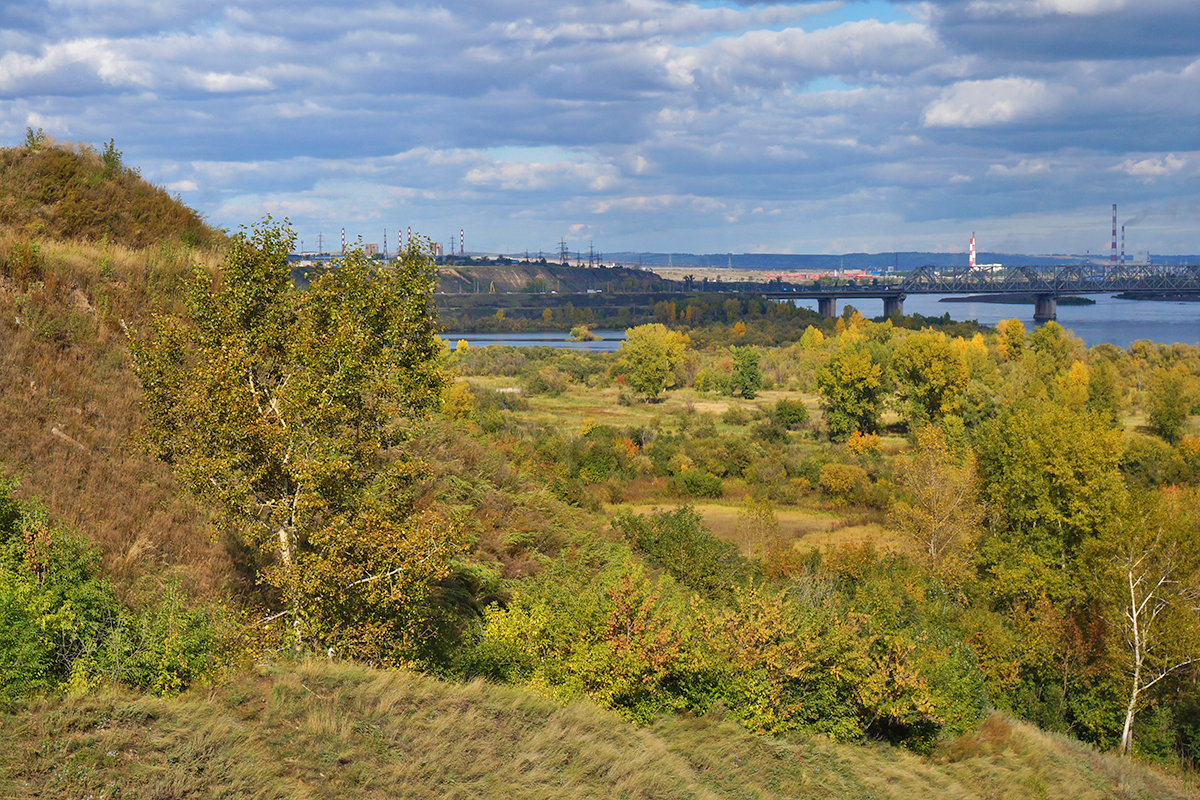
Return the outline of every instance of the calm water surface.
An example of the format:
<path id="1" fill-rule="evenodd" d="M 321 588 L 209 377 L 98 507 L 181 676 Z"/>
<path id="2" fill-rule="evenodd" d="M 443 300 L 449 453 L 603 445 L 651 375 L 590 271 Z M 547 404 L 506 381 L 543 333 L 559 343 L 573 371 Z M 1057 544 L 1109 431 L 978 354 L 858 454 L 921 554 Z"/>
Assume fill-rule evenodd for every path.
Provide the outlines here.
<path id="1" fill-rule="evenodd" d="M 624 330 L 604 330 L 596 329 L 591 332 L 598 338 L 594 341 L 584 342 L 569 341 L 567 332 L 491 333 L 444 333 L 440 336 L 452 347 L 461 339 L 465 339 L 471 347 L 494 345 L 504 345 L 520 347 L 546 346 L 592 352 L 612 352 L 618 349 L 625 336 Z"/>
<path id="2" fill-rule="evenodd" d="M 1122 300 L 1109 295 L 1090 295 L 1096 305 L 1074 306 L 1058 305 L 1057 322 L 1070 330 L 1088 346 L 1106 343 L 1126 347 L 1139 338 L 1167 344 L 1178 342 L 1189 344 L 1200 344 L 1200 302 Z M 973 302 L 938 302 L 944 295 L 910 295 L 904 301 L 904 313 L 918 313 L 928 316 L 940 316 L 948 312 L 954 320 L 976 320 L 984 324 L 993 325 L 1003 319 L 1016 318 L 1022 320 L 1028 330 L 1033 328 L 1034 304 L 1008 304 Z M 883 313 L 881 300 L 860 299 L 851 303 L 865 316 L 872 317 Z M 816 309 L 816 301 L 796 300 L 797 305 Z M 837 311 L 841 314 L 845 302 L 839 301 Z"/>
<path id="3" fill-rule="evenodd" d="M 1059 305 L 1057 321 L 1090 346 L 1105 343 L 1126 347 L 1139 338 L 1161 343 L 1200 344 L 1200 302 L 1121 300 L 1108 295 L 1092 295 L 1096 305 L 1078 306 Z M 1005 304 L 974 302 L 938 302 L 944 295 L 909 295 L 904 302 L 904 312 L 938 317 L 948 312 L 954 320 L 976 320 L 984 324 L 993 325 L 1003 319 L 1018 318 L 1031 330 L 1034 326 L 1034 304 Z M 613 352 L 619 348 L 625 332 L 618 330 L 595 330 L 599 340 L 591 342 L 570 342 L 565 333 L 441 334 L 452 347 L 459 339 L 466 339 L 470 346 L 502 345 L 519 346 L 548 346 L 595 352 Z M 882 300 L 858 298 L 850 302 L 867 318 L 882 315 Z M 799 306 L 816 309 L 816 300 L 793 300 Z M 837 309 L 839 314 L 843 311 L 846 301 L 838 301 Z"/>

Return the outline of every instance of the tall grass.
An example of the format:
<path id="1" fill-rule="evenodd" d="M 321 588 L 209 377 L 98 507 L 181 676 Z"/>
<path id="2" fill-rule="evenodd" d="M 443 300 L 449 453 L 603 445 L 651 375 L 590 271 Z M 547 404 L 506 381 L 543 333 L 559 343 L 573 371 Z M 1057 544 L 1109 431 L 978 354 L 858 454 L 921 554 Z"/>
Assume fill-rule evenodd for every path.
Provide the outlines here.
<path id="1" fill-rule="evenodd" d="M 310 662 L 261 668 L 222 686 L 196 690 L 169 700 L 114 693 L 80 700 L 68 706 L 38 701 L 0 716 L 0 796 L 15 798 L 140 797 L 383 798 L 721 798 L 1042 798 L 1070 800 L 1195 797 L 1196 782 L 1165 775 L 994 714 L 976 733 L 947 743 L 927 758 L 883 745 L 839 745 L 821 737 L 760 738 L 719 717 L 669 717 L 648 728 L 636 728 L 585 702 L 561 706 L 520 689 L 482 684 L 453 685 L 405 671 L 380 672 L 353 665 Z"/>
<path id="2" fill-rule="evenodd" d="M 137 251 L 117 244 L 31 239 L 13 229 L 0 229 L 0 472 L 21 479 L 18 495 L 40 497 L 54 518 L 85 534 L 102 549 L 104 569 L 123 587 L 133 586 L 140 578 L 175 572 L 191 590 L 210 590 L 236 580 L 229 557 L 206 533 L 207 513 L 181 494 L 167 469 L 139 447 L 135 437 L 141 423 L 140 387 L 130 369 L 126 332 L 140 327 L 154 309 L 175 310 L 182 299 L 182 285 L 194 264 L 212 265 L 218 253 L 169 243 Z M 14 253 L 27 262 L 31 246 L 38 255 L 36 274 L 13 270 Z"/>

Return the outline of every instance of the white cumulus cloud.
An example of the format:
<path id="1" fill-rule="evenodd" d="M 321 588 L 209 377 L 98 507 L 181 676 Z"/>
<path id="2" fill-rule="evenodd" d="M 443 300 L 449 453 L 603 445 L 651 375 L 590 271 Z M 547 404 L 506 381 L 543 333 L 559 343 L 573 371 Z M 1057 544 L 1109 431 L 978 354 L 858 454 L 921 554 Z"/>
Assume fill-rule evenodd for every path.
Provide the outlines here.
<path id="1" fill-rule="evenodd" d="M 1053 110 L 1058 101 L 1053 91 L 1041 80 L 1019 77 L 1009 77 L 989 80 L 959 82 L 946 89 L 935 101 L 926 107 L 922 121 L 926 127 L 948 127 L 973 128 L 1017 122 Z"/>
<path id="2" fill-rule="evenodd" d="M 1114 168 L 1132 177 L 1150 181 L 1156 178 L 1169 176 L 1178 173 L 1188 165 L 1188 159 L 1170 153 L 1160 158 L 1126 159 Z"/>

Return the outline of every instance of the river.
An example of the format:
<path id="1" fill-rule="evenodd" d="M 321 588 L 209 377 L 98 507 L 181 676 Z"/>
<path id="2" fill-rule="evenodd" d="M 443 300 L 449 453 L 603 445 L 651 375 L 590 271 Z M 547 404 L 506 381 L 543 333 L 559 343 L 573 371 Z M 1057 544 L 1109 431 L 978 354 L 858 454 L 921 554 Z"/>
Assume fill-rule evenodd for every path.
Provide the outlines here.
<path id="1" fill-rule="evenodd" d="M 503 345 L 519 347 L 545 346 L 591 352 L 615 352 L 625 337 L 624 330 L 606 330 L 596 329 L 591 332 L 598 338 L 592 341 L 570 341 L 566 332 L 484 333 L 444 333 L 440 336 L 452 347 L 460 340 L 466 340 L 469 346 L 474 347 L 493 345 Z"/>
<path id="2" fill-rule="evenodd" d="M 1108 343 L 1127 348 L 1134 340 L 1145 339 L 1166 344 L 1180 342 L 1193 345 L 1200 342 L 1200 302 L 1174 301 L 1126 300 L 1108 295 L 1089 295 L 1096 301 L 1094 305 L 1058 305 L 1056 322 L 1071 331 L 1088 346 Z M 917 313 L 928 316 L 940 316 L 948 312 L 954 320 L 976 320 L 984 324 L 993 325 L 1003 319 L 1018 318 L 1030 329 L 1034 327 L 1032 303 L 1022 304 L 971 302 L 938 302 L 944 295 L 921 295 L 908 295 L 903 304 L 904 313 Z M 863 315 L 869 317 L 882 314 L 882 300 L 860 299 L 852 303 Z M 796 304 L 816 309 L 816 301 L 796 300 Z M 837 311 L 842 312 L 845 303 L 839 301 Z"/>
<path id="3" fill-rule="evenodd" d="M 1180 342 L 1193 345 L 1200 343 L 1200 302 L 1122 300 L 1109 295 L 1093 295 L 1094 305 L 1058 305 L 1058 322 L 1077 336 L 1088 346 L 1107 343 L 1127 348 L 1134 340 L 1145 339 L 1166 344 Z M 976 302 L 938 302 L 944 295 L 909 295 L 904 302 L 904 313 L 917 313 L 927 316 L 940 316 L 947 313 L 955 320 L 976 320 L 984 324 L 993 325 L 1003 319 L 1018 318 L 1031 330 L 1034 326 L 1034 304 L 1008 304 Z M 619 330 L 595 330 L 598 340 L 590 342 L 569 342 L 566 333 L 542 333 L 442 334 L 451 346 L 463 338 L 472 346 L 500 345 L 521 346 L 548 346 L 594 352 L 617 351 L 625 333 Z M 865 317 L 882 315 L 882 300 L 860 298 L 851 302 Z M 799 306 L 816 309 L 816 300 L 793 300 Z M 841 313 L 846 301 L 838 301 L 837 312 Z"/>

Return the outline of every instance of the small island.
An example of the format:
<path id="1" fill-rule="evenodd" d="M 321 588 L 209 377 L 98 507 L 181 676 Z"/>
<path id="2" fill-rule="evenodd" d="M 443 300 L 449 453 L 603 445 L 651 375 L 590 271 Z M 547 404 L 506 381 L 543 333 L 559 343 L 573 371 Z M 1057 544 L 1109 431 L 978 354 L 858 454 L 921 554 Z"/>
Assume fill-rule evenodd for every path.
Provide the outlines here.
<path id="1" fill-rule="evenodd" d="M 997 293 L 993 294 L 978 294 L 941 298 L 938 302 L 953 303 L 978 302 L 1000 304 L 1034 304 L 1037 298 L 1031 293 Z M 1095 304 L 1096 300 L 1086 297 L 1064 295 L 1057 299 L 1058 305 L 1078 306 Z"/>
<path id="2" fill-rule="evenodd" d="M 599 341 L 601 337 L 597 337 L 586 325 L 579 325 L 572 328 L 568 337 L 568 341 L 581 342 Z"/>

